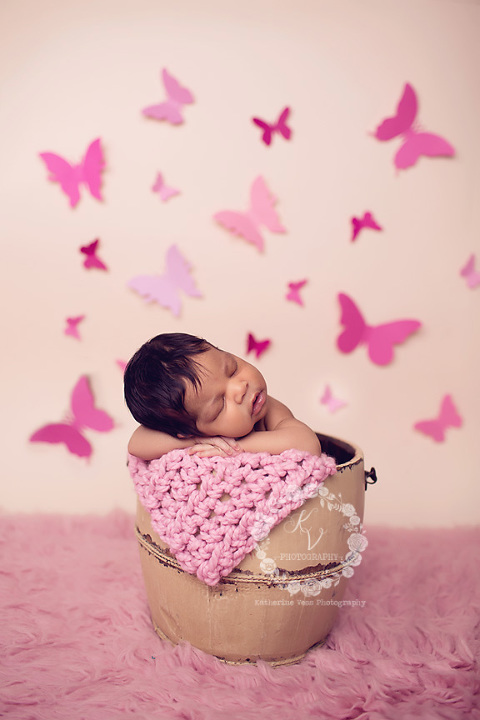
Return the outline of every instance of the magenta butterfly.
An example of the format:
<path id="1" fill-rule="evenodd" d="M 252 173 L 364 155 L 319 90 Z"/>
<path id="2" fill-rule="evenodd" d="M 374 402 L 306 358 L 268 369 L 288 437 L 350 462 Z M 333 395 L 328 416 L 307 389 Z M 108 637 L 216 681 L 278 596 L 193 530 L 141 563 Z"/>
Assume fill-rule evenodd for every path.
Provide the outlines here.
<path id="1" fill-rule="evenodd" d="M 367 228 L 372 229 L 380 232 L 382 228 L 377 222 L 371 213 L 367 211 L 364 213 L 363 217 L 359 218 L 354 217 L 351 219 L 352 225 L 352 233 L 351 242 L 355 241 L 357 237 L 361 230 Z"/>
<path id="2" fill-rule="evenodd" d="M 31 435 L 30 442 L 45 442 L 53 444 L 64 443 L 69 452 L 80 457 L 90 457 L 92 453 L 92 446 L 82 432 L 86 428 L 102 432 L 109 432 L 113 427 L 113 420 L 105 411 L 97 409 L 94 405 L 94 401 L 87 377 L 82 375 L 76 384 L 72 392 L 71 401 L 71 414 L 64 422 L 49 424 L 41 428 Z"/>
<path id="3" fill-rule="evenodd" d="M 263 130 L 262 137 L 262 141 L 268 146 L 271 144 L 273 135 L 276 131 L 288 140 L 291 136 L 291 130 L 287 124 L 288 117 L 290 113 L 290 108 L 285 106 L 278 119 L 274 124 L 270 124 L 256 117 L 252 118 L 252 121 Z"/>
<path id="4" fill-rule="evenodd" d="M 97 252 L 98 247 L 99 243 L 99 239 L 95 239 L 93 242 L 88 245 L 80 247 L 80 251 L 85 255 L 83 266 L 88 269 L 94 268 L 107 271 L 107 267 L 103 261 L 98 257 Z"/>
<path id="5" fill-rule="evenodd" d="M 344 329 L 337 339 L 337 346 L 342 353 L 350 353 L 360 345 L 366 344 L 368 348 L 368 353 L 372 362 L 378 365 L 387 365 L 392 361 L 394 353 L 394 345 L 402 343 L 422 325 L 418 320 L 405 319 L 375 326 L 367 325 L 359 309 L 351 298 L 341 292 L 338 296 L 341 308 L 341 321 Z"/>
<path id="6" fill-rule="evenodd" d="M 284 233 L 285 229 L 281 224 L 274 207 L 276 199 L 270 194 L 263 178 L 259 176 L 252 183 L 250 195 L 250 209 L 246 212 L 228 211 L 220 211 L 213 216 L 218 223 L 235 235 L 239 236 L 257 247 L 260 252 L 264 250 L 264 240 L 259 228 L 263 226 L 275 233 Z"/>
<path id="7" fill-rule="evenodd" d="M 418 102 L 415 90 L 408 82 L 405 86 L 394 116 L 386 119 L 377 127 L 374 135 L 378 140 L 387 141 L 396 137 L 403 136 L 404 141 L 394 158 L 394 164 L 399 169 L 405 169 L 414 165 L 422 155 L 430 157 L 446 156 L 451 157 L 455 155 L 455 150 L 451 144 L 438 135 L 414 129 L 418 108 Z"/>
<path id="8" fill-rule="evenodd" d="M 271 340 L 267 339 L 260 341 L 256 340 L 252 333 L 248 333 L 247 342 L 247 354 L 254 352 L 257 358 L 260 358 L 263 353 L 268 349 L 271 344 Z"/>
<path id="9" fill-rule="evenodd" d="M 466 279 L 467 284 L 469 288 L 473 288 L 477 287 L 480 283 L 480 272 L 476 270 L 475 265 L 475 256 L 476 255 L 472 254 L 467 261 L 464 267 L 460 270 L 460 275 Z"/>
<path id="10" fill-rule="evenodd" d="M 445 438 L 445 433 L 448 428 L 461 427 L 463 423 L 462 417 L 459 414 L 451 396 L 448 394 L 442 398 L 439 414 L 436 419 L 420 421 L 414 424 L 415 429 L 431 437 L 436 442 L 443 442 Z"/>
<path id="11" fill-rule="evenodd" d="M 85 318 L 85 315 L 74 317 L 66 317 L 67 326 L 64 331 L 64 334 L 74 337 L 76 339 L 80 340 L 81 338 L 79 333 L 78 326 Z"/>
<path id="12" fill-rule="evenodd" d="M 347 404 L 346 402 L 334 396 L 328 383 L 325 387 L 324 393 L 320 399 L 321 403 L 327 406 L 328 410 L 332 413 L 346 406 Z"/>
<path id="13" fill-rule="evenodd" d="M 142 111 L 144 116 L 158 120 L 165 120 L 174 125 L 182 124 L 184 119 L 182 113 L 184 105 L 193 103 L 194 99 L 192 93 L 186 88 L 181 86 L 177 80 L 163 68 L 162 76 L 164 87 L 168 98 L 164 102 L 146 107 Z"/>
<path id="14" fill-rule="evenodd" d="M 202 297 L 190 273 L 191 265 L 183 256 L 175 245 L 172 245 L 167 252 L 166 259 L 166 272 L 162 275 L 142 275 L 133 277 L 127 285 L 134 290 L 148 301 L 154 301 L 168 309 L 177 317 L 180 313 L 181 307 L 180 290 L 192 297 Z"/>
<path id="15" fill-rule="evenodd" d="M 50 152 L 40 153 L 41 157 L 50 173 L 48 179 L 59 183 L 62 191 L 68 196 L 71 207 L 75 207 L 80 200 L 80 185 L 85 185 L 93 197 L 99 200 L 103 199 L 101 193 L 101 172 L 105 165 L 104 158 L 100 143 L 100 139 L 96 139 L 89 145 L 82 161 L 77 165 L 73 165 L 58 155 Z"/>
<path id="16" fill-rule="evenodd" d="M 297 282 L 289 282 L 288 285 L 289 290 L 285 296 L 287 300 L 297 303 L 298 305 L 303 306 L 304 304 L 303 300 L 300 294 L 300 290 L 304 287 L 308 280 L 305 279 Z"/>
<path id="17" fill-rule="evenodd" d="M 158 194 L 162 202 L 166 202 L 170 198 L 178 195 L 180 191 L 172 187 L 167 186 L 164 181 L 162 173 L 158 173 L 154 184 L 151 189 Z"/>

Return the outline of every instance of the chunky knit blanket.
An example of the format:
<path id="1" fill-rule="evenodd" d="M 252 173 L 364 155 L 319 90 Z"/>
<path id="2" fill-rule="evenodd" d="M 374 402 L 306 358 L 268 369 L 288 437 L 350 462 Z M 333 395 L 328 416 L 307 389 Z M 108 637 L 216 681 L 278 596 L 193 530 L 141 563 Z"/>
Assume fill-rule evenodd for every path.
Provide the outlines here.
<path id="1" fill-rule="evenodd" d="M 208 585 L 216 585 L 222 577 L 228 575 L 271 529 L 316 493 L 326 478 L 337 471 L 334 459 L 324 454 L 319 457 L 295 450 L 288 450 L 276 456 L 266 453 L 244 453 L 230 457 L 202 458 L 185 450 L 174 450 L 159 459 L 146 462 L 129 455 L 129 469 L 140 501 L 150 513 L 152 526 L 185 571 L 194 574 Z"/>

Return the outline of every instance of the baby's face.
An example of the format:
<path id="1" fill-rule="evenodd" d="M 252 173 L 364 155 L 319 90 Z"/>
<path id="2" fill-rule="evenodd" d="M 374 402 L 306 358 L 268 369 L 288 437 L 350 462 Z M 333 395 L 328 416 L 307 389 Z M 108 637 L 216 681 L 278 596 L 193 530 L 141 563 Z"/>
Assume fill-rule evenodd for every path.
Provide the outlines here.
<path id="1" fill-rule="evenodd" d="M 187 381 L 184 404 L 187 412 L 195 418 L 198 430 L 208 436 L 222 436 L 234 438 L 240 438 L 251 432 L 255 424 L 267 414 L 267 389 L 265 380 L 262 375 L 253 365 L 231 354 L 212 347 L 205 352 L 195 357 L 195 362 L 200 368 L 200 386 L 196 389 Z"/>

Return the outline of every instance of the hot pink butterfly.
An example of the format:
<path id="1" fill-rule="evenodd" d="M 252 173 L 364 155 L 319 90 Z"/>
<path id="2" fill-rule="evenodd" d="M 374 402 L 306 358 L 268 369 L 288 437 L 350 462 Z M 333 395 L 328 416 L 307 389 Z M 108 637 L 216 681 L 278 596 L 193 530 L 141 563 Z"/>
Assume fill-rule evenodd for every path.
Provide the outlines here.
<path id="1" fill-rule="evenodd" d="M 80 248 L 81 253 L 85 255 L 83 266 L 88 269 L 94 268 L 107 271 L 107 267 L 104 262 L 100 259 L 96 253 L 99 245 L 99 240 L 98 238 L 88 245 L 82 246 Z"/>
<path id="2" fill-rule="evenodd" d="M 175 245 L 172 245 L 167 252 L 166 259 L 166 272 L 162 275 L 144 275 L 136 276 L 129 281 L 128 285 L 148 301 L 155 301 L 172 312 L 177 317 L 180 313 L 181 307 L 180 290 L 192 297 L 202 297 L 201 293 L 197 288 L 190 272 L 192 266 L 183 256 Z"/>
<path id="3" fill-rule="evenodd" d="M 382 231 L 382 228 L 377 222 L 371 213 L 367 211 L 364 213 L 363 217 L 359 218 L 354 217 L 351 219 L 352 225 L 352 233 L 351 242 L 355 241 L 357 237 L 361 230 L 366 228 L 371 229 L 378 231 Z"/>
<path id="4" fill-rule="evenodd" d="M 216 213 L 213 217 L 220 224 L 235 235 L 239 236 L 256 246 L 260 252 L 264 250 L 264 240 L 259 229 L 263 226 L 275 233 L 284 233 L 285 229 L 281 224 L 274 208 L 276 199 L 270 194 L 263 178 L 259 175 L 252 184 L 250 195 L 250 208 L 247 212 L 223 211 Z"/>
<path id="5" fill-rule="evenodd" d="M 94 401 L 87 377 L 83 375 L 75 385 L 71 398 L 71 411 L 69 417 L 62 423 L 49 424 L 41 428 L 31 435 L 30 442 L 45 442 L 53 444 L 64 443 L 68 451 L 80 457 L 90 457 L 92 453 L 92 446 L 83 434 L 83 430 L 87 428 L 101 432 L 108 432 L 114 427 L 113 420 L 105 411 L 97 409 L 94 405 Z"/>
<path id="6" fill-rule="evenodd" d="M 100 143 L 100 139 L 96 139 L 89 145 L 82 161 L 77 165 L 73 165 L 58 155 L 50 152 L 40 153 L 41 157 L 50 173 L 48 179 L 59 183 L 62 190 L 69 198 L 71 208 L 75 207 L 80 200 L 80 185 L 85 185 L 92 196 L 99 200 L 103 199 L 101 193 L 101 173 L 105 165 L 104 158 Z"/>
<path id="7" fill-rule="evenodd" d="M 286 299 L 290 301 L 294 302 L 303 307 L 304 303 L 302 298 L 300 295 L 300 290 L 304 287 L 307 282 L 307 279 L 296 282 L 289 282 L 288 285 L 289 290 L 286 295 Z"/>
<path id="8" fill-rule="evenodd" d="M 383 121 L 377 128 L 374 135 L 378 140 L 385 141 L 403 135 L 404 141 L 394 158 L 394 164 L 399 169 L 405 169 L 414 165 L 422 155 L 430 157 L 446 156 L 452 158 L 455 154 L 455 150 L 452 145 L 443 138 L 437 135 L 416 130 L 414 124 L 417 116 L 418 104 L 416 93 L 412 86 L 408 82 L 404 88 L 403 94 L 398 104 L 395 115 Z"/>
<path id="9" fill-rule="evenodd" d="M 288 127 L 287 122 L 290 111 L 290 107 L 285 107 L 278 119 L 274 124 L 270 124 L 256 117 L 252 118 L 252 121 L 263 130 L 262 137 L 262 141 L 268 146 L 271 144 L 273 135 L 276 131 L 288 140 L 291 136 L 291 129 Z"/>
<path id="10" fill-rule="evenodd" d="M 438 417 L 436 419 L 420 421 L 414 424 L 415 429 L 431 437 L 436 442 L 443 442 L 445 438 L 445 433 L 448 428 L 461 427 L 463 423 L 462 417 L 460 416 L 451 396 L 448 394 L 443 397 Z"/>
<path id="11" fill-rule="evenodd" d="M 271 340 L 267 339 L 260 341 L 256 340 L 256 339 L 252 333 L 248 333 L 247 342 L 247 354 L 254 352 L 257 358 L 260 358 L 263 353 L 268 349 L 271 344 Z"/>
<path id="12" fill-rule="evenodd" d="M 480 272 L 475 269 L 475 256 L 476 255 L 472 254 L 465 265 L 460 271 L 460 275 L 466 279 L 467 284 L 469 288 L 473 288 L 477 287 L 480 283 Z"/>
<path id="13" fill-rule="evenodd" d="M 85 319 L 84 315 L 74 317 L 70 317 L 66 318 L 67 326 L 64 331 L 64 334 L 71 336 L 79 340 L 81 339 L 78 329 L 78 325 Z"/>
<path id="14" fill-rule="evenodd" d="M 394 353 L 394 345 L 402 343 L 422 325 L 419 321 L 406 319 L 375 326 L 367 325 L 359 309 L 351 298 L 341 292 L 338 296 L 341 308 L 341 320 L 344 330 L 337 339 L 337 346 L 342 353 L 349 353 L 356 349 L 359 345 L 366 344 L 368 348 L 368 353 L 372 362 L 378 365 L 387 365 L 392 361 Z"/>
<path id="15" fill-rule="evenodd" d="M 142 111 L 144 116 L 158 120 L 165 120 L 174 125 L 182 124 L 184 119 L 182 114 L 183 106 L 194 102 L 193 94 L 186 88 L 181 86 L 177 80 L 164 69 L 162 69 L 162 76 L 164 87 L 168 98 L 164 102 L 146 107 Z"/>
<path id="16" fill-rule="evenodd" d="M 154 184 L 151 188 L 153 192 L 157 192 L 163 202 L 167 201 L 170 198 L 178 195 L 180 191 L 172 187 L 167 186 L 164 181 L 162 173 L 158 173 Z"/>
<path id="17" fill-rule="evenodd" d="M 333 396 L 330 386 L 326 384 L 324 392 L 320 400 L 321 403 L 327 406 L 328 410 L 332 413 L 346 406 L 347 404 L 346 402 L 340 399 Z"/>

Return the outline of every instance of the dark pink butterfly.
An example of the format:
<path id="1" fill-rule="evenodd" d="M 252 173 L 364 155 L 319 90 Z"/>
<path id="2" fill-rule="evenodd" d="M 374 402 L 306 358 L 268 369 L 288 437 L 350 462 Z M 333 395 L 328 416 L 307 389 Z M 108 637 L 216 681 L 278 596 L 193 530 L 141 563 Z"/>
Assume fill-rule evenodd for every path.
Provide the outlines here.
<path id="1" fill-rule="evenodd" d="M 352 225 L 352 233 L 351 242 L 355 241 L 357 237 L 361 230 L 365 228 L 372 229 L 377 231 L 381 231 L 382 227 L 378 224 L 371 213 L 367 211 L 364 213 L 363 217 L 359 218 L 354 217 L 351 219 Z"/>
<path id="2" fill-rule="evenodd" d="M 49 424 L 41 428 L 31 435 L 30 442 L 45 442 L 53 444 L 64 443 L 68 451 L 80 457 L 90 457 L 92 453 L 92 446 L 83 434 L 83 430 L 87 428 L 101 432 L 109 432 L 113 427 L 113 420 L 105 411 L 95 408 L 93 396 L 86 376 L 81 376 L 72 391 L 71 402 L 71 412 L 69 417 L 62 423 Z"/>
<path id="3" fill-rule="evenodd" d="M 85 268 L 89 269 L 94 268 L 103 270 L 107 271 L 107 267 L 103 261 L 98 257 L 96 253 L 98 248 L 99 243 L 99 239 L 95 239 L 93 242 L 88 245 L 80 247 L 80 251 L 86 256 L 83 263 Z"/>
<path id="4" fill-rule="evenodd" d="M 403 94 L 398 104 L 395 115 L 383 121 L 377 128 L 374 135 L 378 140 L 385 141 L 403 135 L 404 141 L 394 158 L 394 164 L 399 169 L 405 169 L 414 165 L 421 156 L 435 157 L 442 156 L 451 157 L 455 155 L 455 148 L 443 138 L 434 134 L 416 130 L 414 125 L 418 109 L 418 103 L 415 91 L 408 82 L 404 88 Z"/>
<path id="5" fill-rule="evenodd" d="M 183 123 L 182 109 L 184 105 L 193 103 L 194 99 L 192 93 L 186 88 L 181 86 L 175 78 L 169 74 L 167 70 L 163 68 L 162 75 L 163 82 L 167 96 L 167 98 L 164 102 L 146 107 L 142 111 L 144 116 L 158 120 L 165 120 L 174 125 Z"/>
<path id="6" fill-rule="evenodd" d="M 263 353 L 268 349 L 271 344 L 271 340 L 267 339 L 260 341 L 256 340 L 252 333 L 248 333 L 247 340 L 247 354 L 254 352 L 257 358 L 260 358 Z"/>
<path id="7" fill-rule="evenodd" d="M 337 340 L 337 346 L 342 353 L 350 353 L 360 345 L 367 344 L 369 357 L 376 365 L 387 365 L 392 361 L 394 353 L 394 345 L 402 343 L 413 333 L 422 326 L 418 320 L 401 320 L 375 326 L 367 325 L 360 311 L 352 299 L 341 292 L 338 296 L 341 308 L 341 322 L 344 328 Z"/>
<path id="8" fill-rule="evenodd" d="M 304 287 L 308 280 L 305 279 L 297 282 L 289 282 L 288 285 L 289 290 L 286 295 L 286 299 L 290 301 L 294 302 L 301 306 L 305 305 L 299 291 Z"/>
<path id="9" fill-rule="evenodd" d="M 477 287 L 480 283 L 480 272 L 475 269 L 475 256 L 476 255 L 472 254 L 465 265 L 460 271 L 460 275 L 466 279 L 467 284 L 469 288 L 473 288 Z"/>
<path id="10" fill-rule="evenodd" d="M 151 189 L 154 192 L 158 193 L 163 203 L 165 202 L 170 198 L 175 196 L 179 194 L 179 190 L 172 187 L 167 186 L 164 181 L 162 173 L 158 173 L 154 184 Z"/>
<path id="11" fill-rule="evenodd" d="M 64 331 L 64 334 L 74 337 L 76 339 L 80 340 L 81 338 L 78 329 L 79 322 L 80 324 L 85 318 L 84 314 L 83 316 L 71 317 L 66 318 L 67 326 Z"/>
<path id="12" fill-rule="evenodd" d="M 288 127 L 287 122 L 290 111 L 290 107 L 285 107 L 278 119 L 274 124 L 270 124 L 256 117 L 252 118 L 252 121 L 263 130 L 262 137 L 262 141 L 268 146 L 271 144 L 273 135 L 276 131 L 288 140 L 291 136 L 291 129 Z"/>
<path id="13" fill-rule="evenodd" d="M 105 165 L 103 154 L 100 143 L 100 139 L 96 139 L 89 145 L 82 161 L 77 165 L 73 165 L 58 155 L 48 152 L 39 154 L 50 173 L 48 179 L 59 183 L 62 190 L 69 198 L 71 208 L 75 207 L 80 199 L 80 185 L 85 185 L 92 196 L 99 200 L 103 199 L 101 193 L 101 172 Z"/>
<path id="14" fill-rule="evenodd" d="M 443 397 L 438 417 L 436 419 L 420 421 L 414 424 L 415 429 L 431 437 L 436 442 L 443 442 L 445 438 L 446 429 L 453 427 L 462 427 L 463 421 L 456 408 L 451 395 L 448 394 Z"/>
<path id="15" fill-rule="evenodd" d="M 259 175 L 252 184 L 250 195 L 250 209 L 246 212 L 228 211 L 220 211 L 213 216 L 216 221 L 224 227 L 257 247 L 260 252 L 264 250 L 264 240 L 259 229 L 264 226 L 274 233 L 284 233 L 285 229 L 281 224 L 274 208 L 276 199 L 270 194 L 263 178 Z"/>
<path id="16" fill-rule="evenodd" d="M 190 273 L 191 265 L 183 256 L 175 245 L 172 245 L 167 252 L 166 261 L 166 272 L 162 275 L 142 275 L 133 277 L 127 285 L 138 293 L 148 301 L 155 301 L 172 312 L 177 317 L 180 313 L 181 307 L 180 290 L 192 297 L 201 297 L 201 293 L 197 288 Z"/>
<path id="17" fill-rule="evenodd" d="M 328 410 L 332 413 L 346 406 L 346 402 L 334 396 L 329 385 L 326 384 L 324 392 L 320 400 L 321 403 L 327 406 Z"/>

